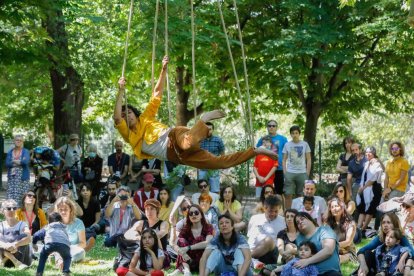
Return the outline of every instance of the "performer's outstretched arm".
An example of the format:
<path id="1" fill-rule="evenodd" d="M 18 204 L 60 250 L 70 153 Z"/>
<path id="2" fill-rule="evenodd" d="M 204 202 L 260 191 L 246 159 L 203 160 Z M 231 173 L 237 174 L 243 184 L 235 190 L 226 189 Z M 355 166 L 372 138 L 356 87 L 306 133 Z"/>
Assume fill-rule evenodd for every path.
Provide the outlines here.
<path id="1" fill-rule="evenodd" d="M 160 75 L 153 92 L 153 97 L 156 97 L 161 98 L 163 93 L 164 86 L 167 70 L 167 66 L 169 61 L 169 57 L 167 56 L 165 56 L 162 61 L 162 67 Z"/>
<path id="2" fill-rule="evenodd" d="M 122 110 L 123 100 L 123 96 L 125 92 L 125 87 L 126 81 L 124 77 L 121 77 L 118 82 L 119 86 L 119 90 L 117 96 L 115 106 L 113 118 L 115 122 L 116 126 L 117 125 L 121 122 L 122 118 Z"/>

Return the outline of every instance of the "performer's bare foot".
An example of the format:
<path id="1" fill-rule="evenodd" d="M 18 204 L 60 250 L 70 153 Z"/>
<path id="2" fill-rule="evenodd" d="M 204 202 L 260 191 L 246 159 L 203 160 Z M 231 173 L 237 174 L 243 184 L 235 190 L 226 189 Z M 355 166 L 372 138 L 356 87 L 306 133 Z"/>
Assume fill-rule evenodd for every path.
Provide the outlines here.
<path id="1" fill-rule="evenodd" d="M 209 122 L 209 121 L 222 118 L 226 116 L 226 113 L 224 111 L 218 110 L 212 110 L 214 111 L 207 112 L 202 115 L 200 119 L 205 122 Z"/>
<path id="2" fill-rule="evenodd" d="M 278 154 L 272 151 L 262 147 L 259 147 L 254 149 L 255 154 L 258 155 L 260 154 L 268 156 L 274 160 L 278 160 Z"/>

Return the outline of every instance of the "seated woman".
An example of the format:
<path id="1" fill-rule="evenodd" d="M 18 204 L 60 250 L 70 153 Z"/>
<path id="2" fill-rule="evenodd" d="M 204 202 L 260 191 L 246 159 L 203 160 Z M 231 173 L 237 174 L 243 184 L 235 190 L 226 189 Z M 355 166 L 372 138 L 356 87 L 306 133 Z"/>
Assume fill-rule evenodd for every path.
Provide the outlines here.
<path id="1" fill-rule="evenodd" d="M 86 229 L 86 237 L 87 245 L 85 248 L 86 253 L 93 247 L 95 243 L 96 233 L 99 232 L 100 228 L 101 227 L 99 223 L 101 219 L 101 211 L 99 203 L 92 195 L 93 191 L 91 185 L 88 183 L 83 183 L 80 187 L 80 196 L 77 202 L 83 211 L 83 215 L 79 217 L 82 221 Z"/>
<path id="2" fill-rule="evenodd" d="M 159 248 L 164 251 L 166 256 L 168 240 L 169 226 L 168 222 L 159 219 L 158 216 L 161 204 L 155 199 L 149 199 L 144 202 L 145 214 L 147 220 L 140 220 L 133 225 L 127 232 L 125 235 L 126 238 L 130 233 L 134 233 L 136 236 L 133 240 L 141 240 L 143 231 L 148 228 L 154 230 L 157 235 L 157 242 L 159 239 L 160 243 Z M 164 268 L 169 267 L 169 258 L 167 255 L 165 259 Z"/>
<path id="3" fill-rule="evenodd" d="M 23 195 L 21 206 L 23 206 L 16 211 L 16 216 L 17 220 L 26 222 L 29 227 L 30 232 L 32 235 L 42 228 L 47 224 L 46 216 L 43 210 L 38 208 L 36 195 L 33 191 L 29 191 Z"/>
<path id="4" fill-rule="evenodd" d="M 142 232 L 142 236 L 140 241 L 140 245 L 135 251 L 129 266 L 129 271 L 126 276 L 153 275 L 164 275 L 161 270 L 163 266 L 164 260 L 164 253 L 162 249 L 160 249 L 158 245 L 159 243 L 156 232 L 149 227 Z M 118 276 L 122 275 L 117 269 Z"/>
<path id="5" fill-rule="evenodd" d="M 214 235 L 219 232 L 218 223 L 218 218 L 220 215 L 220 213 L 216 206 L 212 206 L 212 197 L 208 194 L 201 194 L 199 198 L 199 204 L 204 213 L 206 220 L 213 226 L 215 231 Z"/>
<path id="6" fill-rule="evenodd" d="M 400 221 L 398 217 L 395 213 L 390 212 L 384 214 L 381 219 L 380 229 L 379 227 L 378 235 L 372 239 L 369 243 L 360 249 L 357 253 L 358 260 L 360 265 L 358 269 L 352 274 L 354 275 L 363 276 L 370 275 L 374 275 L 381 269 L 376 267 L 376 263 L 374 250 L 385 242 L 385 237 L 390 230 L 397 229 L 401 230 L 401 226 Z M 401 240 L 400 244 L 409 248 L 410 250 L 410 255 L 414 257 L 414 249 L 405 236 L 403 236 Z M 404 267 L 405 265 L 401 264 L 405 270 L 410 271 L 410 267 Z"/>
<path id="7" fill-rule="evenodd" d="M 85 258 L 85 252 L 86 242 L 85 227 L 83 223 L 80 219 L 76 218 L 76 207 L 74 201 L 67 197 L 64 196 L 57 199 L 55 203 L 55 212 L 58 212 L 62 217 L 62 223 L 66 225 L 66 230 L 71 244 L 70 249 L 71 256 L 72 258 L 72 262 L 79 262 Z M 63 260 L 59 257 L 56 262 L 57 266 L 63 267 Z"/>
<path id="8" fill-rule="evenodd" d="M 16 218 L 16 210 L 18 209 L 16 201 L 12 199 L 6 199 L 1 206 L 5 219 L 6 220 L 0 222 L 0 265 L 8 267 L 13 266 L 19 269 L 25 269 L 30 266 L 32 261 L 30 249 L 31 236 L 29 228 L 25 222 L 19 221 Z"/>
<path id="9" fill-rule="evenodd" d="M 189 209 L 186 220 L 186 223 L 184 227 L 181 231 L 178 237 L 177 244 L 173 246 L 174 249 L 178 254 L 176 266 L 177 268 L 171 275 L 178 275 L 182 270 L 185 276 L 192 276 L 191 272 L 199 272 L 199 263 L 204 250 L 213 237 L 214 229 L 205 219 L 202 209 L 197 205 L 192 205 Z"/>
<path id="10" fill-rule="evenodd" d="M 295 257 L 297 253 L 296 238 L 298 233 L 295 227 L 294 223 L 294 219 L 298 212 L 296 209 L 287 209 L 284 214 L 286 226 L 286 228 L 278 233 L 277 238 L 277 245 L 279 253 L 282 257 L 282 263 L 286 263 Z"/>
<path id="11" fill-rule="evenodd" d="M 205 250 L 200 261 L 200 276 L 206 276 L 211 273 L 215 273 L 215 275 L 221 275 L 221 273 L 230 272 L 236 273 L 239 275 L 253 275 L 250 265 L 251 261 L 251 254 L 248 243 L 244 237 L 236 232 L 234 228 L 234 222 L 229 215 L 222 215 L 218 218 L 219 230 L 220 230 L 219 234 L 212 239 Z"/>
<path id="12" fill-rule="evenodd" d="M 232 219 L 235 223 L 235 228 L 237 232 L 245 228 L 246 228 L 246 224 L 243 220 L 243 210 L 240 202 L 236 199 L 236 195 L 233 187 L 229 185 L 222 188 L 220 192 L 220 198 L 215 204 L 218 208 L 221 214 L 228 214 Z"/>
<path id="13" fill-rule="evenodd" d="M 350 192 L 345 184 L 339 183 L 334 187 L 334 188 L 331 195 L 332 197 L 336 197 L 345 203 L 347 213 L 352 216 L 356 208 L 356 205 L 354 201 L 352 200 Z"/>
<path id="14" fill-rule="evenodd" d="M 356 249 L 353 242 L 356 231 L 356 224 L 346 210 L 345 203 L 337 197 L 335 197 L 328 201 L 328 209 L 327 224 L 333 229 L 337 236 L 337 239 L 339 243 L 339 255 L 341 264 L 350 261 L 357 261 L 356 253 Z"/>
<path id="15" fill-rule="evenodd" d="M 275 195 L 276 193 L 275 189 L 273 185 L 266 185 L 262 187 L 262 188 L 260 196 L 260 202 L 258 202 L 254 211 L 254 214 L 257 214 L 264 213 L 264 199 L 270 195 Z"/>
<path id="16" fill-rule="evenodd" d="M 171 201 L 171 197 L 170 196 L 171 194 L 169 189 L 165 187 L 160 189 L 158 194 L 157 199 L 161 204 L 161 205 L 158 216 L 159 219 L 168 222 L 172 209 L 175 203 Z"/>

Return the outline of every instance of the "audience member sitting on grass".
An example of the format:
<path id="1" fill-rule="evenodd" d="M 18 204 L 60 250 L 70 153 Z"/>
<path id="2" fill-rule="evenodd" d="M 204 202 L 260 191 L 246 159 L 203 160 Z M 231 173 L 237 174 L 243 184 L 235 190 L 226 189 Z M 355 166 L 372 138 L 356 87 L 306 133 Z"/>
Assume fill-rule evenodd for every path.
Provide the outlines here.
<path id="1" fill-rule="evenodd" d="M 405 265 L 406 261 L 409 256 L 409 248 L 401 246 L 400 243 L 403 235 L 400 229 L 394 229 L 389 231 L 386 235 L 384 244 L 381 245 L 376 248 L 375 252 L 376 266 L 380 269 L 376 275 L 377 276 L 399 275 L 403 275 L 405 269 Z"/>
<path id="2" fill-rule="evenodd" d="M 340 263 L 344 263 L 350 261 L 357 261 L 356 250 L 353 240 L 356 232 L 356 224 L 353 220 L 351 216 L 347 213 L 345 203 L 338 198 L 334 196 L 328 203 L 328 211 L 327 220 L 326 224 L 331 227 L 334 231 L 337 237 L 339 244 L 339 251 Z"/>
<path id="3" fill-rule="evenodd" d="M 265 211 L 264 214 L 258 214 L 251 217 L 249 223 L 247 236 L 248 238 L 248 243 L 252 253 L 252 257 L 265 264 L 275 264 L 278 258 L 277 243 L 277 236 L 280 231 L 286 228 L 286 225 L 283 217 L 278 215 L 282 203 L 279 197 L 275 196 L 268 196 L 264 202 L 264 207 Z"/>
<path id="4" fill-rule="evenodd" d="M 161 204 L 160 210 L 159 211 L 158 218 L 164 221 L 168 222 L 174 203 L 171 199 L 171 193 L 169 189 L 165 187 L 164 187 L 159 190 L 159 193 L 157 199 Z"/>
<path id="5" fill-rule="evenodd" d="M 317 253 L 311 257 L 306 259 L 302 259 L 296 262 L 293 266 L 297 268 L 303 268 L 313 264 L 317 266 L 320 276 L 342 276 L 341 272 L 339 258 L 339 248 L 334 231 L 328 226 L 318 226 L 309 214 L 305 212 L 299 212 L 295 218 L 295 227 L 298 229 L 299 233 L 296 239 L 297 246 L 301 244 L 302 242 L 307 241 L 314 243 L 317 249 Z"/>
<path id="6" fill-rule="evenodd" d="M 276 193 L 275 189 L 273 185 L 266 185 L 262 187 L 260 196 L 259 200 L 260 200 L 257 204 L 255 209 L 253 213 L 256 214 L 260 214 L 264 213 L 264 199 L 271 195 L 275 195 Z"/>
<path id="7" fill-rule="evenodd" d="M 235 189 L 229 185 L 222 188 L 220 192 L 220 198 L 215 203 L 219 210 L 221 214 L 228 214 L 232 219 L 235 223 L 235 227 L 236 231 L 240 231 L 246 228 L 246 224 L 243 220 L 243 209 L 240 202 L 236 198 Z"/>
<path id="8" fill-rule="evenodd" d="M 191 198 L 191 199 L 194 204 L 199 204 L 199 199 L 201 195 L 206 194 L 210 195 L 214 203 L 219 199 L 219 195 L 210 191 L 210 184 L 207 180 L 203 179 L 199 179 L 197 182 L 198 187 L 200 191 L 201 192 L 194 193 Z"/>
<path id="9" fill-rule="evenodd" d="M 399 229 L 401 230 L 401 226 L 400 221 L 398 217 L 395 213 L 390 212 L 384 214 L 381 219 L 380 227 L 378 233 L 368 244 L 358 250 L 357 255 L 360 266 L 352 275 L 364 276 L 369 275 L 374 275 L 381 269 L 376 266 L 375 255 L 373 251 L 380 245 L 384 244 L 387 233 L 392 230 Z M 400 243 L 401 245 L 410 249 L 410 255 L 414 257 L 414 249 L 405 236 L 403 236 Z M 405 270 L 410 271 L 410 267 L 405 267 Z"/>
<path id="10" fill-rule="evenodd" d="M 15 218 L 17 209 L 18 209 L 16 201 L 12 199 L 7 199 L 2 203 L 1 207 L 5 220 L 0 222 L 0 266 L 4 267 L 8 267 L 12 266 L 18 269 L 25 269 L 31 265 L 32 261 L 30 249 L 31 236 L 29 228 L 25 222 L 19 221 Z"/>
<path id="11" fill-rule="evenodd" d="M 205 248 L 213 237 L 214 228 L 205 219 L 202 209 L 197 205 L 192 205 L 189 209 L 186 220 L 186 223 L 184 227 L 180 232 L 178 237 L 177 244 L 173 246 L 174 249 L 178 254 L 176 266 L 177 269 L 169 275 L 178 275 L 180 271 L 184 273 L 184 276 L 191 276 L 193 272 L 199 272 L 199 263 Z"/>
<path id="12" fill-rule="evenodd" d="M 158 195 L 159 190 L 153 186 L 154 181 L 155 179 L 152 173 L 146 173 L 143 177 L 142 179 L 143 187 L 139 189 L 135 192 L 134 198 L 133 198 L 135 203 L 139 208 L 142 211 L 144 211 L 144 203 L 149 199 L 156 199 Z"/>
<path id="13" fill-rule="evenodd" d="M 234 228 L 234 222 L 229 215 L 221 215 L 218 219 L 219 228 L 220 232 L 210 242 L 204 252 L 200 261 L 200 269 L 199 276 L 207 276 L 211 273 L 215 273 L 215 275 L 221 275 L 221 273 L 232 272 L 238 275 L 248 276 L 253 274 L 250 267 L 251 261 L 251 254 L 248 243 L 244 237 L 236 232 Z"/>
<path id="14" fill-rule="evenodd" d="M 278 251 L 281 256 L 282 263 L 284 264 L 292 259 L 296 255 L 297 251 L 297 247 L 295 242 L 298 233 L 296 228 L 294 224 L 294 219 L 298 212 L 296 209 L 287 209 L 284 214 L 285 221 L 286 225 L 286 228 L 280 231 L 277 235 L 277 245 Z"/>
<path id="15" fill-rule="evenodd" d="M 101 191 L 99 195 L 99 200 L 101 208 L 102 209 L 106 208 L 111 202 L 112 200 L 116 195 L 117 188 L 119 187 L 120 183 L 121 182 L 116 180 L 116 179 L 109 177 L 107 181 L 106 189 L 101 190 Z"/>
<path id="16" fill-rule="evenodd" d="M 200 206 L 203 211 L 207 221 L 214 227 L 215 233 L 214 235 L 217 234 L 219 230 L 218 225 L 218 218 L 220 215 L 220 213 L 216 206 L 211 205 L 212 203 L 212 199 L 210 195 L 206 194 L 202 194 L 199 199 L 200 205 L 199 203 Z"/>
<path id="17" fill-rule="evenodd" d="M 188 212 L 189 209 L 192 204 L 191 200 L 189 198 L 185 197 L 184 197 L 181 202 L 179 207 L 175 213 L 171 213 L 170 216 L 170 222 L 172 229 L 172 230 L 170 234 L 170 245 L 172 245 L 176 244 L 177 240 L 178 237 L 181 231 L 184 227 L 186 223 Z M 181 218 L 182 219 L 178 220 L 179 216 L 175 215 L 178 213 L 181 214 Z"/>
<path id="18" fill-rule="evenodd" d="M 67 197 L 64 196 L 57 199 L 55 203 L 55 212 L 58 212 L 62 217 L 62 223 L 67 226 L 66 230 L 68 234 L 70 243 L 70 251 L 72 259 L 72 262 L 79 262 L 85 258 L 85 252 L 86 242 L 85 227 L 83 223 L 80 219 L 76 218 L 76 209 L 74 201 Z M 55 256 L 56 260 L 56 265 L 61 268 L 63 267 L 63 259 L 56 254 Z"/>
<path id="19" fill-rule="evenodd" d="M 271 272 L 270 276 L 276 276 L 279 271 L 281 276 L 289 276 L 293 275 L 298 276 L 317 276 L 319 275 L 317 267 L 313 264 L 302 267 L 300 266 L 296 267 L 295 264 L 300 260 L 305 260 L 310 258 L 318 252 L 316 246 L 311 241 L 305 241 L 299 244 L 298 257 L 293 259 L 286 264 L 275 269 Z"/>
<path id="20" fill-rule="evenodd" d="M 160 207 L 160 203 L 155 199 L 148 199 L 145 203 L 145 212 L 146 220 L 141 220 L 137 222 L 125 233 L 124 237 L 130 237 L 135 236 L 134 240 L 140 240 L 142 237 L 143 230 L 149 228 L 153 229 L 156 233 L 158 238 L 156 239 L 160 241 L 159 248 L 165 252 L 165 259 L 164 268 L 168 268 L 170 264 L 170 259 L 166 253 L 168 241 L 169 226 L 168 222 L 160 220 L 158 217 Z"/>
<path id="21" fill-rule="evenodd" d="M 32 235 L 44 227 L 47 223 L 45 212 L 42 209 L 38 208 L 37 201 L 37 196 L 33 191 L 29 191 L 23 195 L 21 206 L 16 212 L 16 218 L 20 221 L 26 222 L 29 227 L 30 232 Z"/>
<path id="22" fill-rule="evenodd" d="M 36 248 L 38 241 L 43 241 L 44 245 L 40 253 L 39 261 L 37 269 L 36 276 L 42 276 L 44 271 L 46 262 L 48 257 L 52 252 L 56 252 L 62 257 L 63 261 L 63 275 L 65 276 L 70 275 L 71 256 L 70 251 L 70 244 L 69 237 L 66 231 L 66 226 L 62 222 L 62 217 L 58 212 L 54 212 L 49 215 L 49 223 L 46 227 L 35 233 L 33 237 L 33 247 Z"/>
<path id="23" fill-rule="evenodd" d="M 85 251 L 87 252 L 94 246 L 96 237 L 96 233 L 100 231 L 101 226 L 99 224 L 101 217 L 101 211 L 99 203 L 92 195 L 92 189 L 90 183 L 83 183 L 80 187 L 80 196 L 77 202 L 82 209 L 83 215 L 79 217 L 82 221 L 86 229 L 86 237 L 87 245 Z"/>
<path id="24" fill-rule="evenodd" d="M 132 225 L 134 220 L 138 220 L 141 219 L 141 213 L 138 207 L 130 196 L 130 191 L 129 187 L 125 186 L 121 186 L 117 191 L 117 195 L 113 199 L 107 207 L 105 211 L 105 217 L 109 220 L 110 228 L 109 234 L 105 237 L 104 245 L 107 247 L 116 247 L 118 237 L 124 234 Z"/>
<path id="25" fill-rule="evenodd" d="M 327 208 L 326 200 L 322 197 L 318 196 L 315 195 L 317 189 L 315 181 L 311 180 L 305 180 L 303 190 L 303 195 L 306 196 L 310 196 L 314 197 L 314 204 L 313 208 L 315 213 L 316 213 L 319 218 L 322 218 L 326 212 Z M 303 196 L 301 197 L 295 198 L 292 202 L 292 209 L 301 210 L 303 210 Z"/>
<path id="26" fill-rule="evenodd" d="M 126 274 L 126 276 L 152 275 L 161 276 L 165 274 L 160 270 L 163 268 L 164 258 L 165 258 L 163 250 L 158 247 L 159 243 L 156 232 L 150 228 L 148 228 L 143 231 L 141 236 L 140 245 L 136 250 L 129 266 L 129 270 Z M 119 268 L 117 271 L 118 276 L 125 275 L 120 273 Z"/>

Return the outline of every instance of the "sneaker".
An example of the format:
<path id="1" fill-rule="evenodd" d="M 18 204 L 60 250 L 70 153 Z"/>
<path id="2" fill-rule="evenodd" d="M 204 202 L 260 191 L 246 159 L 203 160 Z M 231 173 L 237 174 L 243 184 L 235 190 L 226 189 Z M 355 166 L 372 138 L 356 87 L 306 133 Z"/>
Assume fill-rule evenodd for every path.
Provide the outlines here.
<path id="1" fill-rule="evenodd" d="M 30 267 L 25 264 L 22 263 L 18 265 L 17 268 L 17 269 L 21 270 L 25 270 L 29 268 Z"/>

